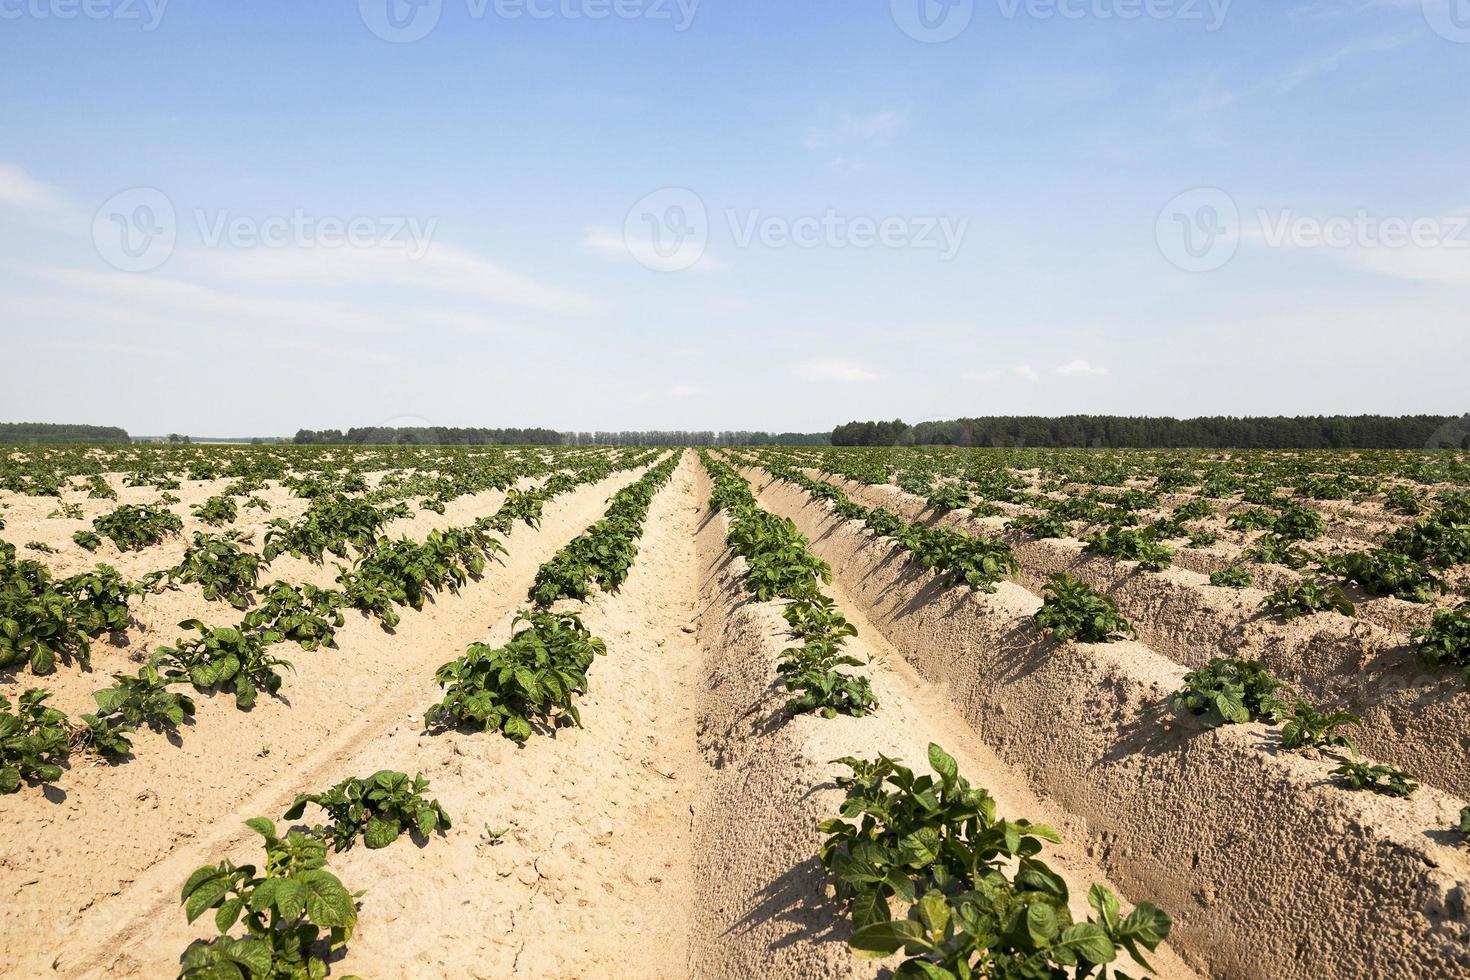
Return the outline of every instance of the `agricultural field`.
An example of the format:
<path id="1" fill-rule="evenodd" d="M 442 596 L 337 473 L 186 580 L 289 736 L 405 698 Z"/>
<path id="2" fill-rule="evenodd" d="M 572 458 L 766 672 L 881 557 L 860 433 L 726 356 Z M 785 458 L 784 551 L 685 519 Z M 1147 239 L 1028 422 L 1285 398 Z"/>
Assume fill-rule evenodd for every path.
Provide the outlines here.
<path id="1" fill-rule="evenodd" d="M 1465 453 L 763 448 L 81 446 L 11 450 L 0 457 L 0 953 L 5 976 L 218 978 L 606 976 L 742 978 L 1470 977 L 1470 456 Z"/>

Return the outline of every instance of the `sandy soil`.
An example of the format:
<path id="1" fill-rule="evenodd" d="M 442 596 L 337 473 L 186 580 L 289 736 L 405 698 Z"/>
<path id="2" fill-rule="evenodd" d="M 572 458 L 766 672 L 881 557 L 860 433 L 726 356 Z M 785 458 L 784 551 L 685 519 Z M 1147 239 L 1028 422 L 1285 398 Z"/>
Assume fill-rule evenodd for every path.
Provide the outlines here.
<path id="1" fill-rule="evenodd" d="M 342 764 L 363 745 L 424 709 L 434 670 L 483 635 L 485 628 L 519 605 L 539 565 L 601 513 L 608 495 L 638 475 L 625 473 L 558 498 L 549 505 L 540 531 L 518 526 L 507 541 L 508 554 L 489 566 L 483 579 L 416 612 L 405 609 L 400 627 L 389 633 L 364 616 L 353 617 L 338 635 L 338 650 L 289 653 L 297 669 L 287 680 L 281 700 L 262 699 L 253 712 L 238 712 L 230 697 L 198 698 L 199 712 L 175 745 L 149 732 L 134 738 L 134 759 L 121 766 L 73 767 L 54 788 L 29 788 L 3 802 L 8 815 L 0 842 L 0 958 L 25 974 L 55 967 L 62 975 L 97 975 L 124 936 L 139 936 L 160 953 L 172 953 L 174 944 L 156 942 L 159 930 L 183 921 L 177 909 L 177 888 L 195 867 L 226 854 L 230 842 L 247 839 L 241 823 L 246 817 L 281 813 L 297 793 L 324 788 L 345 777 Z M 127 953 L 114 973 L 128 974 Z M 150 923 L 140 936 L 138 921 Z"/>
<path id="2" fill-rule="evenodd" d="M 1013 583 L 1002 581 L 993 595 L 951 587 L 906 561 L 894 541 L 876 539 L 857 522 L 845 522 L 788 484 L 773 484 L 761 493 L 766 506 L 795 520 L 880 629 L 929 682 L 943 688 L 973 731 L 1006 763 L 1030 776 L 1031 785 L 1084 819 L 1100 844 L 1097 856 L 1114 880 L 1153 899 L 1176 916 L 1176 948 L 1209 974 L 1229 977 L 1465 975 L 1470 972 L 1463 887 L 1470 865 L 1450 830 L 1464 801 L 1426 787 L 1405 801 L 1343 791 L 1327 778 L 1331 761 L 1277 750 L 1262 725 L 1233 726 L 1203 735 L 1165 721 L 1163 703 L 1180 685 L 1184 668 L 1140 643 L 1056 645 L 1037 635 L 1030 622 L 1040 599 Z"/>
<path id="3" fill-rule="evenodd" d="M 817 822 L 837 812 L 839 756 L 897 755 L 923 769 L 928 742 L 944 744 L 969 779 L 995 795 L 1002 815 L 1052 823 L 1066 840 L 1046 853 L 1084 915 L 1087 885 L 1107 882 L 1126 904 L 1153 899 L 1177 918 L 1176 938 L 1153 959 L 1161 977 L 1406 975 L 1430 966 L 1439 975 L 1466 975 L 1463 885 L 1470 859 L 1422 829 L 1447 823 L 1460 801 L 1428 788 L 1406 805 L 1327 787 L 1321 761 L 1265 753 L 1257 726 L 1164 746 L 1140 738 L 1140 724 L 1184 670 L 1172 655 L 1135 643 L 1104 651 L 1020 643 L 1038 598 L 1010 582 L 995 596 L 960 595 L 909 573 L 888 547 L 789 490 L 765 490 L 766 506 L 799 520 L 838 572 L 830 592 L 860 632 L 848 649 L 864 658 L 881 708 L 868 718 L 785 717 L 774 664 L 788 642 L 779 604 L 748 601 L 740 561 L 724 550 L 725 519 L 706 508 L 710 483 L 691 452 L 652 503 L 632 575 L 618 593 L 571 605 L 608 646 L 579 705 L 585 726 L 537 736 L 522 748 L 496 735 L 422 732 L 422 710 L 439 698 L 433 670 L 475 641 L 503 642 L 538 566 L 603 512 L 608 496 L 640 475 L 625 472 L 553 500 L 538 531 L 519 526 L 482 580 L 405 617 L 393 634 L 354 615 L 332 651 L 291 652 L 285 699 L 239 713 L 229 698 L 206 699 L 177 746 L 143 733 L 126 765 L 72 768 L 56 786 L 0 799 L 0 975 L 101 978 L 171 976 L 186 944 L 209 929 L 185 924 L 177 889 L 196 866 L 259 853 L 244 818 L 280 815 L 295 796 L 385 768 L 425 774 L 455 825 L 436 838 L 332 856 L 329 866 L 351 890 L 364 889 L 358 929 L 332 975 L 434 977 L 871 978 L 895 965 L 855 958 L 817 860 Z M 99 668 L 120 668 L 171 630 L 172 617 L 206 607 L 222 623 L 239 615 L 186 590 L 147 600 L 126 647 L 99 649 Z M 481 493 L 392 529 L 413 536 L 493 511 L 500 495 Z M 106 675 L 65 669 L 46 681 L 65 710 L 80 711 Z M 6 539 L 28 538 L 50 520 L 42 515 Z M 152 567 L 168 563 L 163 546 L 144 553 Z M 35 680 L 22 674 L 2 682 L 6 692 Z"/>

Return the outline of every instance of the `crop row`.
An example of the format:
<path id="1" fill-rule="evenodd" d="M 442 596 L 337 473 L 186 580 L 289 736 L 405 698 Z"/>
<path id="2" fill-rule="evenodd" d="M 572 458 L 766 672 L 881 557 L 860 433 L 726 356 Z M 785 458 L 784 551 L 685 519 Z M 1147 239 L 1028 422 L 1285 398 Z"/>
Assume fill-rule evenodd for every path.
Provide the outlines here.
<path id="1" fill-rule="evenodd" d="M 352 847 L 360 834 L 369 848 L 388 846 L 407 829 L 423 840 L 452 826 L 441 805 L 425 796 L 429 784 L 421 777 L 386 770 L 365 779 L 350 778 L 322 794 L 301 795 L 283 818 L 297 821 L 310 803 L 324 810 L 333 823 L 277 837 L 273 821 L 256 818 L 248 825 L 263 837 L 268 860 L 265 877 L 226 861 L 199 869 L 185 884 L 180 897 L 190 923 L 210 908 L 216 910 L 216 939 L 195 941 L 184 954 L 181 978 L 325 976 L 327 959 L 341 954 L 357 921 L 357 898 L 325 867 L 329 842 L 337 852 Z M 475 643 L 462 658 L 440 668 L 435 677 L 445 689 L 445 699 L 425 712 L 425 728 L 495 730 L 514 741 L 526 741 L 539 726 L 551 728 L 565 720 L 581 725 L 575 698 L 586 691 L 588 668 L 607 646 L 587 630 L 578 614 L 550 609 L 558 601 L 587 599 L 593 583 L 612 593 L 626 579 L 653 495 L 668 481 L 678 460 L 676 456 L 657 465 L 637 481 L 616 493 L 604 517 L 542 565 L 530 593 L 531 607 L 516 615 L 511 640 L 499 648 Z M 244 926 L 244 936 L 230 935 L 238 921 Z M 528 520 L 536 515 L 513 511 Z"/>
<path id="2" fill-rule="evenodd" d="M 1236 659 L 1245 648 L 1314 699 L 1326 702 L 1313 710 L 1368 716 L 1360 741 L 1369 752 L 1394 764 L 1423 771 L 1427 780 L 1463 797 L 1470 793 L 1470 777 L 1462 762 L 1467 703 L 1458 681 L 1470 660 L 1470 607 L 1439 610 L 1411 642 L 1420 667 L 1408 653 L 1410 637 L 1351 623 L 1331 609 L 1338 590 L 1322 586 L 1249 593 L 1264 609 L 1258 614 L 1242 601 L 1249 583 L 1216 573 L 1208 580 L 1188 574 L 1138 574 L 1134 562 L 1118 560 L 1086 542 L 1038 537 L 988 519 L 966 519 L 951 514 L 943 523 L 1002 534 L 1014 550 L 1021 569 L 1009 577 L 1036 592 L 1052 591 L 1048 578 L 1059 573 L 1078 575 L 1091 587 L 1109 592 L 1137 622 L 1139 633 L 1155 648 L 1188 667 L 1203 668 L 1211 658 Z M 853 492 L 886 502 L 908 516 L 920 516 L 926 503 L 895 488 L 868 490 L 854 487 Z M 777 459 L 767 464 L 788 477 Z M 821 496 L 826 488 L 807 486 L 808 491 Z M 1321 614 L 1313 615 L 1312 603 L 1322 604 Z M 1304 614 L 1311 623 L 1296 622 Z M 1444 520 L 1438 514 L 1424 521 Z M 1290 630 L 1276 624 L 1292 622 Z"/>
<path id="3" fill-rule="evenodd" d="M 1441 842 L 1470 830 L 1470 813 L 1445 819 L 1465 801 L 1418 789 L 1406 774 L 1354 757 L 1349 719 L 1306 703 L 1251 661 L 1220 659 L 1186 672 L 1125 639 L 1132 630 L 1108 599 L 1065 579 L 1055 580 L 1040 603 L 1006 583 L 978 602 L 924 585 L 932 576 L 910 577 L 890 557 L 903 543 L 862 525 L 835 488 L 808 488 L 812 481 L 799 471 L 777 476 L 799 491 L 772 491 L 781 511 L 800 508 L 803 530 L 812 535 L 891 629 L 890 638 L 931 680 L 945 685 L 984 739 L 1087 820 L 1105 827 L 1114 873 L 1173 896 L 1186 913 L 1183 943 L 1218 969 L 1298 975 L 1301 969 L 1456 970 L 1466 967 L 1453 896 L 1456 876 L 1431 870 L 1459 860 Z M 1309 880 L 1328 906 L 1344 908 L 1342 922 L 1314 917 L 1260 896 L 1284 893 Z M 1390 948 L 1361 941 L 1370 906 L 1373 922 L 1404 939 Z M 1048 631 L 1073 641 L 1049 646 L 1039 640 Z M 1292 959 L 1292 949 L 1314 951 L 1305 963 Z M 1262 801 L 1259 808 L 1238 808 L 1241 797 Z M 1198 888 L 1213 897 L 1198 906 Z M 1413 793 L 1417 801 L 1387 802 Z M 1371 890 L 1371 906 L 1358 905 Z"/>
<path id="4" fill-rule="evenodd" d="M 928 758 L 935 775 L 920 775 L 891 757 L 838 759 L 852 774 L 836 779 L 846 798 L 836 815 L 817 826 L 823 838 L 818 857 L 851 924 L 850 947 L 861 955 L 885 957 L 903 952 L 895 977 L 955 978 L 978 976 L 1084 976 L 1112 968 L 1123 954 L 1148 970 L 1147 957 L 1169 935 L 1170 916 L 1146 901 L 1124 916 L 1116 896 L 1103 885 L 1093 885 L 1088 898 L 1095 915 L 1080 921 L 1073 917 L 1067 883 L 1039 857 L 1046 843 L 1061 842 L 1054 828 L 1026 820 L 1000 819 L 994 799 L 983 789 L 972 787 L 960 774 L 955 760 L 938 744 L 929 745 Z M 755 600 L 788 599 L 784 615 L 793 636 L 802 637 L 805 615 L 793 613 L 819 602 L 833 606 L 818 590 L 818 581 L 830 580 L 829 566 L 807 550 L 808 539 L 789 520 L 760 508 L 744 478 L 722 461 L 704 457 L 715 488 L 709 505 L 728 516 L 728 550 L 746 560 L 745 583 Z M 942 566 L 955 582 L 977 590 L 987 587 L 966 561 L 943 560 L 927 567 Z M 919 545 L 925 555 L 951 550 L 926 540 Z M 844 635 L 857 635 L 848 621 L 840 620 Z M 875 702 L 853 715 L 861 716 L 878 708 Z M 788 704 L 787 713 L 800 713 L 801 704 Z"/>
<path id="5" fill-rule="evenodd" d="M 61 776 L 61 766 L 71 751 L 84 750 L 110 760 L 123 759 L 132 749 L 130 736 L 142 727 L 173 734 L 195 710 L 192 699 L 171 689 L 185 683 L 202 693 L 231 692 L 239 709 L 249 711 L 261 691 L 274 695 L 283 684 L 282 670 L 292 666 L 273 652 L 275 645 L 289 639 L 308 651 L 331 644 L 345 608 L 357 608 L 391 628 L 399 622 L 398 607 L 421 608 L 427 596 L 436 590 L 454 590 L 483 571 L 484 559 L 505 548 L 490 529 L 508 531 L 514 520 L 535 526 L 546 501 L 579 485 L 604 479 L 611 471 L 608 463 L 596 460 L 573 476 L 560 474 L 537 489 L 509 497 L 496 514 L 467 527 L 431 532 L 423 542 L 375 538 L 358 556 L 351 569 L 340 567 L 341 591 L 278 582 L 265 589 L 260 602 L 234 627 L 211 628 L 194 619 L 179 624 L 196 635 L 157 649 L 135 675 L 114 674 L 114 685 L 93 694 L 99 710 L 74 723 L 44 704 L 50 694 L 39 688 L 24 692 L 13 715 L 8 700 L 0 713 L 0 790 L 15 792 L 23 781 L 50 782 Z M 24 561 L 14 568 L 0 561 L 1 609 L 0 631 L 33 638 L 45 627 L 78 622 L 93 607 L 94 590 L 62 584 L 64 590 L 36 593 L 36 584 L 50 585 L 38 563 Z M 126 621 L 126 598 L 144 589 L 97 573 L 111 604 L 105 609 L 113 626 Z M 38 621 L 38 609 L 55 613 L 53 620 Z"/>

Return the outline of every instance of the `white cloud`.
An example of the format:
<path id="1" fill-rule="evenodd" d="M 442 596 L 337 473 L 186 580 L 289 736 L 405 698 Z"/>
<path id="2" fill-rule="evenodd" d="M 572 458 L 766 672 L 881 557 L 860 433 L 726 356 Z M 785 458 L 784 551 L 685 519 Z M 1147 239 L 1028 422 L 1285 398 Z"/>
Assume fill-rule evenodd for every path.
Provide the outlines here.
<path id="1" fill-rule="evenodd" d="M 879 142 L 887 139 L 906 125 L 906 117 L 900 112 L 893 110 L 885 110 L 863 116 L 842 115 L 835 124 L 823 127 L 814 127 L 808 130 L 804 141 L 807 148 L 813 150 L 850 144 Z"/>
<path id="2" fill-rule="evenodd" d="M 1033 383 L 1039 380 L 1039 373 L 1034 369 L 1026 364 L 1013 368 L 1012 373 L 1023 380 Z"/>
<path id="3" fill-rule="evenodd" d="M 541 283 L 450 245 L 433 242 L 419 258 L 406 248 L 377 245 L 357 246 L 235 249 L 227 248 L 181 250 L 170 260 L 199 274 L 239 282 L 304 285 L 329 288 L 368 285 L 390 285 L 471 296 L 525 308 L 565 314 L 594 312 L 599 305 L 574 291 Z"/>
<path id="4" fill-rule="evenodd" d="M 711 257 L 706 250 L 706 242 L 694 239 L 682 243 L 672 254 L 658 251 L 651 240 L 628 240 L 620 230 L 606 226 L 591 226 L 586 229 L 580 243 L 583 250 L 605 258 L 621 261 L 632 260 L 645 267 L 657 269 L 674 268 L 708 272 L 726 268 L 725 264 Z"/>
<path id="5" fill-rule="evenodd" d="M 962 373 L 961 378 L 966 381 L 984 382 L 997 380 L 1001 377 L 1003 372 L 999 369 L 990 369 L 982 371 L 971 371 Z"/>
<path id="6" fill-rule="evenodd" d="M 808 381 L 850 383 L 867 382 L 881 379 L 880 375 L 855 362 L 842 359 L 821 359 L 797 365 L 793 370 L 798 377 Z"/>
<path id="7" fill-rule="evenodd" d="M 672 387 L 669 391 L 669 396 L 678 399 L 685 399 L 695 397 L 703 393 L 703 389 L 695 385 L 689 384 L 682 384 Z"/>
<path id="8" fill-rule="evenodd" d="M 43 210 L 57 208 L 63 204 L 63 197 L 58 190 L 31 177 L 20 168 L 11 164 L 0 163 L 0 205 L 29 209 Z"/>
<path id="9" fill-rule="evenodd" d="M 1109 371 L 1106 367 L 1097 366 L 1084 359 L 1076 359 L 1055 369 L 1055 374 L 1064 377 L 1092 377 L 1108 375 Z"/>
<path id="10" fill-rule="evenodd" d="M 1285 94 L 1320 76 L 1335 71 L 1346 62 L 1366 54 L 1380 54 L 1398 49 L 1418 39 L 1417 33 L 1358 39 L 1317 55 L 1300 63 L 1278 82 L 1278 92 Z"/>

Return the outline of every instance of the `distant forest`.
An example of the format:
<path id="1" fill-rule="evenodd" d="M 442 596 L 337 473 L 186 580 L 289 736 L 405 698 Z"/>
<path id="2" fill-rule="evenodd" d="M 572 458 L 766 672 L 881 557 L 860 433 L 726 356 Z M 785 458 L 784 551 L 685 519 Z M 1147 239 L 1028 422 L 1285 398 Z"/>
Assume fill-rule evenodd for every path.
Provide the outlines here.
<path id="1" fill-rule="evenodd" d="M 0 423 L 0 444 L 9 445 L 105 444 L 127 444 L 131 441 L 128 433 L 122 428 L 97 426 L 32 423 Z"/>
<path id="2" fill-rule="evenodd" d="M 299 430 L 291 442 L 300 445 L 557 445 L 570 444 L 666 446 L 691 445 L 714 446 L 753 445 L 827 445 L 829 434 L 772 433 L 741 431 L 597 431 L 564 433 L 542 428 L 520 429 L 451 428 L 445 427 L 414 428 L 365 427 L 346 430 Z"/>
<path id="3" fill-rule="evenodd" d="M 709 446 L 716 447 L 739 446 L 818 446 L 830 444 L 830 436 L 826 433 L 805 434 L 799 433 L 774 433 L 747 431 L 641 431 L 600 432 L 567 433 L 567 442 L 573 444 L 599 444 L 653 446 Z"/>
<path id="4" fill-rule="evenodd" d="M 966 418 L 909 425 L 900 420 L 850 423 L 836 427 L 830 439 L 835 446 L 949 445 L 982 447 L 1213 448 L 1387 449 L 1470 448 L 1470 416 L 1418 416 L 1214 417 L 1190 419 L 1082 415 L 1053 418 L 1026 416 Z"/>
<path id="5" fill-rule="evenodd" d="M 561 445 L 564 441 L 562 434 L 556 431 L 542 428 L 507 428 L 503 429 L 434 427 L 399 428 L 381 427 L 362 427 L 346 430 L 299 430 L 292 441 L 298 445 L 438 445 L 456 446 L 489 445 Z"/>

